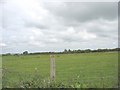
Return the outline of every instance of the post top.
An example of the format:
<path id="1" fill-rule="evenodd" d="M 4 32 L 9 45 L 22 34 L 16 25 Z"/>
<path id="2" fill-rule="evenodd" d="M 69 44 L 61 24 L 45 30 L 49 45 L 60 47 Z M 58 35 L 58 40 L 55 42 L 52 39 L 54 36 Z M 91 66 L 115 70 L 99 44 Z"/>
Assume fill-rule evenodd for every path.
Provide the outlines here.
<path id="1" fill-rule="evenodd" d="M 50 55 L 51 58 L 55 57 L 55 55 Z"/>

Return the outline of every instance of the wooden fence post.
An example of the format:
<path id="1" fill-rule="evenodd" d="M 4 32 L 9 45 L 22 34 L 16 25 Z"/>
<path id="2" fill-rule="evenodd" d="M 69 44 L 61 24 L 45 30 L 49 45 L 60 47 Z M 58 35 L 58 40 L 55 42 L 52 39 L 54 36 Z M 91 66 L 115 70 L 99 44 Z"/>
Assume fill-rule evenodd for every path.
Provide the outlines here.
<path id="1" fill-rule="evenodd" d="M 55 56 L 54 55 L 50 55 L 50 78 L 52 82 L 55 78 Z"/>

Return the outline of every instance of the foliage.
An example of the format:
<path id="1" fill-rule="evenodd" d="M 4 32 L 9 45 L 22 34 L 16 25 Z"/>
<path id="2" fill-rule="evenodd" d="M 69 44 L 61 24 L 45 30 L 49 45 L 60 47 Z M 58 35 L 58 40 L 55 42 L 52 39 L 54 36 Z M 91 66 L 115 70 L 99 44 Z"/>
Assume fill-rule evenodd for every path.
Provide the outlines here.
<path id="1" fill-rule="evenodd" d="M 23 54 L 23 55 L 27 55 L 28 53 L 28 51 L 24 51 Z"/>

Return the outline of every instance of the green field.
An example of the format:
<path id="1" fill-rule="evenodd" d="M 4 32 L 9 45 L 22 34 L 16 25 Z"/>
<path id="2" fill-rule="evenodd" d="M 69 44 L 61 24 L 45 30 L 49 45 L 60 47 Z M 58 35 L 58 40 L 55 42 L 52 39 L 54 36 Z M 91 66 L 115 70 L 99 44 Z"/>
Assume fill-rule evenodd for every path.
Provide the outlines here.
<path id="1" fill-rule="evenodd" d="M 110 88 L 117 87 L 118 79 L 118 53 L 116 52 L 102 52 L 100 53 L 89 53 L 69 54 L 55 54 L 56 64 L 56 75 L 55 80 L 52 87 L 64 87 L 91 88 Z M 3 81 L 3 87 L 23 87 L 20 85 L 23 85 L 27 83 L 27 86 L 33 80 L 34 80 L 34 84 L 28 86 L 33 87 L 49 87 L 48 82 L 49 84 L 49 80 L 50 74 L 49 76 L 50 70 L 50 56 L 48 55 L 23 55 L 19 56 L 3 56 L 2 59 L 3 78 L 2 83 Z M 41 81 L 42 83 L 42 84 L 40 83 Z"/>

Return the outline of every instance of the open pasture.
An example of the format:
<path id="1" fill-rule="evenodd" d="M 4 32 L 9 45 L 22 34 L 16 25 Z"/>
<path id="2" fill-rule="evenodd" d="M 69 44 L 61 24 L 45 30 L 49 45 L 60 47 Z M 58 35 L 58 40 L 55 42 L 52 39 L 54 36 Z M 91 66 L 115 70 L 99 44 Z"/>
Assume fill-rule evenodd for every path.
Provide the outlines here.
<path id="1" fill-rule="evenodd" d="M 60 83 L 59 87 L 74 87 L 81 88 L 79 87 L 86 88 L 104 88 L 102 87 L 106 88 L 117 87 L 118 79 L 118 53 L 116 52 L 102 52 L 98 53 L 88 53 L 68 54 L 55 54 L 56 75 L 55 79 L 55 83 L 58 85 L 57 83 Z M 30 87 L 36 87 L 41 85 L 43 84 L 39 84 L 37 80 L 43 80 L 44 83 L 51 83 L 49 82 L 50 72 L 50 55 L 43 55 L 39 54 L 41 55 L 30 55 L 10 56 L 3 56 L 2 59 L 3 81 L 2 79 L 3 85 L 2 83 L 3 87 L 22 87 L 23 84 L 23 87 L 25 83 L 23 82 L 30 82 L 33 78 L 37 77 L 37 79 L 35 79 L 36 84 Z M 48 87 L 50 86 L 45 86 L 44 84 L 44 87 Z M 55 86 L 53 87 L 57 87 L 59 86 Z"/>

